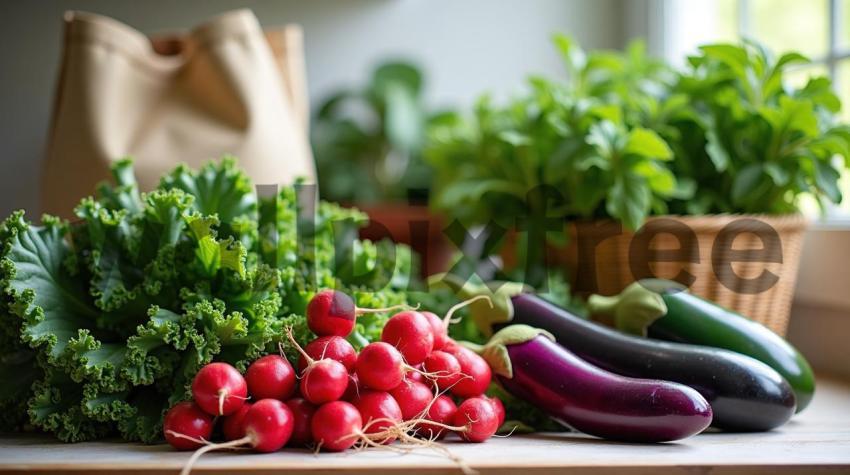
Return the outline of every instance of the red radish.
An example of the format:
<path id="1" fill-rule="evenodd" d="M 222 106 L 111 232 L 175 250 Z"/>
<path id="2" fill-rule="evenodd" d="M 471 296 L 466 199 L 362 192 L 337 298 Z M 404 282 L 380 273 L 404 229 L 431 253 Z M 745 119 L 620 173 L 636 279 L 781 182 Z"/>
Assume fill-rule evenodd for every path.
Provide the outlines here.
<path id="1" fill-rule="evenodd" d="M 255 451 L 262 452 L 272 452 L 278 450 L 288 442 L 293 431 L 294 421 L 292 412 L 287 405 L 276 399 L 261 399 L 253 404 L 245 416 L 243 423 L 248 441 Z"/>
<path id="2" fill-rule="evenodd" d="M 360 383 L 371 389 L 388 391 L 399 385 L 403 379 L 405 371 L 411 368 L 405 365 L 401 353 L 393 346 L 384 342 L 375 342 L 368 345 L 361 350 L 356 365 L 356 373 Z"/>
<path id="3" fill-rule="evenodd" d="M 311 423 L 311 428 L 314 440 L 319 444 L 320 448 L 332 451 L 343 451 L 354 445 L 359 439 L 362 429 L 362 419 L 360 413 L 355 406 L 350 403 L 342 401 L 335 401 L 323 405 L 314 413 Z"/>
<path id="4" fill-rule="evenodd" d="M 467 348 L 460 346 L 455 346 L 450 348 L 449 353 L 455 357 L 460 365 L 462 375 L 460 379 L 451 389 L 452 394 L 462 398 L 467 398 L 482 395 L 491 382 L 491 369 L 485 360 L 477 354 Z"/>
<path id="5" fill-rule="evenodd" d="M 423 372 L 422 365 L 418 365 L 414 369 L 408 370 L 405 374 L 405 380 L 411 381 L 415 381 L 425 383 L 427 378 L 421 373 Z"/>
<path id="6" fill-rule="evenodd" d="M 453 417 L 453 425 L 464 429 L 455 431 L 465 440 L 472 442 L 482 442 L 494 435 L 499 427 L 498 418 L 493 403 L 483 398 L 476 397 L 465 400 L 461 403 Z"/>
<path id="7" fill-rule="evenodd" d="M 440 350 L 445 352 L 452 353 L 460 346 L 456 341 L 450 338 L 446 341 L 444 347 Z"/>
<path id="8" fill-rule="evenodd" d="M 409 380 L 405 380 L 389 393 L 395 400 L 400 408 L 402 419 L 407 420 L 422 417 L 429 404 L 434 397 L 430 388 L 423 383 Z"/>
<path id="9" fill-rule="evenodd" d="M 213 429 L 213 417 L 204 411 L 193 402 L 180 402 L 171 408 L 165 416 L 163 423 L 164 435 L 168 443 L 177 450 L 193 450 L 203 446 L 205 442 L 209 440 Z"/>
<path id="10" fill-rule="evenodd" d="M 291 410 L 281 401 L 274 399 L 262 399 L 252 404 L 250 408 L 245 415 L 243 421 L 245 436 L 241 438 L 222 443 L 206 445 L 196 450 L 183 467 L 180 475 L 187 475 L 191 472 L 191 468 L 201 455 L 209 451 L 249 446 L 255 451 L 264 453 L 277 451 L 287 443 L 293 431 L 293 416 Z"/>
<path id="11" fill-rule="evenodd" d="M 311 423 L 312 419 L 317 407 L 305 399 L 301 398 L 293 398 L 286 401 L 286 404 L 292 412 L 293 416 L 293 429 L 289 444 L 295 446 L 302 446 L 307 445 L 313 442 Z"/>
<path id="12" fill-rule="evenodd" d="M 293 337 L 291 328 L 286 328 L 287 336 L 292 344 L 307 362 L 307 366 L 301 374 L 300 394 L 312 404 L 321 404 L 340 399 L 345 392 L 348 384 L 349 375 L 344 365 L 337 361 L 327 358 L 316 360 L 306 353 Z"/>
<path id="13" fill-rule="evenodd" d="M 446 425 L 451 423 L 455 414 L 457 407 L 450 397 L 443 395 L 439 395 L 431 404 L 427 412 L 423 418 L 435 422 L 439 424 Z M 431 439 L 439 439 L 445 436 L 447 430 L 436 425 L 425 423 L 421 423 L 417 425 L 416 432 L 417 435 Z"/>
<path id="14" fill-rule="evenodd" d="M 222 430 L 225 440 L 229 441 L 243 438 L 245 436 L 244 421 L 245 415 L 252 405 L 251 403 L 246 402 L 238 411 L 224 418 L 222 422 Z"/>
<path id="15" fill-rule="evenodd" d="M 501 427 L 504 423 L 506 415 L 505 408 L 501 400 L 495 397 L 491 397 L 483 396 L 484 399 L 489 401 L 493 406 L 498 418 L 498 427 Z"/>
<path id="16" fill-rule="evenodd" d="M 448 336 L 447 329 L 444 325 L 442 319 L 432 312 L 426 311 L 422 311 L 421 314 L 427 319 L 432 330 L 433 338 L 433 350 L 439 350 L 444 347 L 448 340 Z"/>
<path id="17" fill-rule="evenodd" d="M 350 402 L 354 400 L 360 393 L 361 389 L 360 385 L 359 380 L 356 374 L 350 374 L 346 390 L 341 399 L 342 400 Z"/>
<path id="18" fill-rule="evenodd" d="M 267 355 L 253 362 L 247 370 L 245 378 L 247 382 L 249 392 L 254 399 L 263 399 L 268 398 L 284 400 L 292 396 L 295 390 L 295 373 L 289 362 L 283 357 L 279 355 Z"/>
<path id="19" fill-rule="evenodd" d="M 356 316 L 367 313 L 377 313 L 390 311 L 396 309 L 407 308 L 407 305 L 399 305 L 386 308 L 372 309 L 357 308 L 351 297 L 343 292 L 328 289 L 318 292 L 309 302 L 306 310 L 308 327 L 318 336 L 330 336 L 334 335 L 344 337 L 348 336 L 354 329 Z"/>
<path id="20" fill-rule="evenodd" d="M 247 383 L 238 370 L 229 364 L 221 362 L 214 362 L 206 365 L 199 370 L 192 383 L 192 393 L 194 400 L 203 410 L 212 415 L 224 416 L 235 413 L 244 403 L 247 398 Z"/>
<path id="21" fill-rule="evenodd" d="M 383 432 L 393 427 L 402 422 L 403 418 L 402 412 L 397 402 L 388 392 L 367 390 L 362 392 L 352 403 L 360 413 L 363 424 L 363 432 L 366 434 L 374 434 Z M 394 436 L 380 436 L 378 442 L 387 444 L 391 443 L 397 438 Z"/>
<path id="22" fill-rule="evenodd" d="M 427 318 L 417 311 L 408 310 L 395 314 L 385 323 L 381 336 L 381 340 L 396 347 L 402 355 L 408 364 L 415 365 L 421 364 L 433 349 L 434 339 L 432 328 Z"/>
<path id="23" fill-rule="evenodd" d="M 478 300 L 486 299 L 491 308 L 494 307 L 491 300 L 488 296 L 480 295 L 457 304 L 450 308 L 446 314 L 442 319 L 430 312 L 421 312 L 426 318 L 431 326 L 434 339 L 433 350 L 445 350 L 447 344 L 452 341 L 448 335 L 448 330 L 449 326 L 452 322 L 452 316 L 458 310 Z"/>
<path id="24" fill-rule="evenodd" d="M 423 365 L 423 369 L 434 381 L 440 390 L 445 390 L 456 384 L 462 378 L 461 368 L 460 364 L 455 356 L 449 353 L 437 350 L 431 353 L 426 359 Z"/>
<path id="25" fill-rule="evenodd" d="M 353 346 L 346 340 L 339 336 L 325 336 L 314 339 L 304 347 L 304 351 L 313 358 L 318 360 L 327 358 L 338 361 L 344 365 L 349 373 L 353 372 L 357 358 L 357 354 Z M 302 372 L 307 365 L 307 361 L 303 357 L 299 357 L 298 364 L 299 372 Z"/>

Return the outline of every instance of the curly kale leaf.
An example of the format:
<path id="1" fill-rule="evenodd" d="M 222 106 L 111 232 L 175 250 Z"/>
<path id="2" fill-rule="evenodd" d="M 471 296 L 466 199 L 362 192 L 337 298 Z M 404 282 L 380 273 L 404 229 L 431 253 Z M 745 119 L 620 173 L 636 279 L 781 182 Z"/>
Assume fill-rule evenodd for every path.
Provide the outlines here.
<path id="1" fill-rule="evenodd" d="M 307 302 L 320 288 L 333 287 L 352 293 L 361 307 L 381 307 L 407 302 L 402 288 L 414 272 L 409 249 L 397 250 L 388 242 L 376 243 L 356 241 L 356 227 L 366 221 L 362 213 L 323 203 L 313 206 L 315 217 L 306 215 L 291 186 L 258 204 L 248 180 L 230 158 L 194 171 L 180 166 L 163 179 L 158 189 L 140 194 L 128 160 L 118 162 L 113 171 L 116 185 L 100 185 L 97 198 L 84 198 L 76 209 L 78 221 L 71 225 L 47 216 L 39 226 L 28 222 L 20 211 L 0 224 L 0 375 L 13 384 L 0 390 L 0 427 L 14 429 L 28 424 L 66 441 L 87 440 L 117 433 L 126 439 L 153 442 L 161 438 L 162 418 L 170 406 L 189 397 L 191 380 L 201 366 L 212 361 L 226 361 L 243 370 L 260 355 L 277 352 L 287 327 L 292 327 L 301 345 L 313 338 L 303 317 Z M 386 313 L 361 317 L 352 340 L 358 347 L 379 338 Z M 351 252 L 338 259 L 341 248 Z"/>

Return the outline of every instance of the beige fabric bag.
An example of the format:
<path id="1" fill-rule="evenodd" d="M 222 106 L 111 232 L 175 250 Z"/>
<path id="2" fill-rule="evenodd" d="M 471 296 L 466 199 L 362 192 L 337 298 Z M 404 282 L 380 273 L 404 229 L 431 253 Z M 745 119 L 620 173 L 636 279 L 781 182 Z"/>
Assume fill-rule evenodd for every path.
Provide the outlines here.
<path id="1" fill-rule="evenodd" d="M 308 140 L 308 110 L 300 29 L 293 25 L 264 34 L 252 11 L 238 10 L 216 17 L 185 36 L 150 40 L 138 31 L 107 17 L 70 11 L 65 18 L 65 40 L 42 183 L 42 211 L 69 218 L 80 198 L 92 194 L 97 183 L 109 177 L 110 163 L 125 156 L 134 157 L 137 177 L 143 190 L 155 188 L 160 176 L 182 161 L 194 167 L 227 153 L 239 156 L 239 162 L 256 184 L 285 184 L 300 176 L 313 182 L 315 173 Z"/>

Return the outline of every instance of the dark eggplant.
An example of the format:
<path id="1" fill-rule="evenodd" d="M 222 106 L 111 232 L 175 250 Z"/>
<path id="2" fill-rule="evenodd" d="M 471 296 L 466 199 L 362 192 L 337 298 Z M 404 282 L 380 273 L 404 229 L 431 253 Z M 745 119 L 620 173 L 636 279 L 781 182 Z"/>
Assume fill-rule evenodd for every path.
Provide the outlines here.
<path id="1" fill-rule="evenodd" d="M 784 424 L 793 416 L 795 408 L 795 396 L 789 384 L 772 368 L 754 359 L 731 351 L 694 345 L 659 341 L 628 335 L 581 318 L 533 294 L 521 294 L 511 298 L 514 310 L 513 322 L 542 328 L 551 332 L 559 343 L 582 358 L 609 371 L 628 376 L 667 380 L 685 384 L 699 391 L 710 403 L 714 412 L 714 426 L 729 431 L 766 431 Z"/>
<path id="2" fill-rule="evenodd" d="M 477 295 L 487 295 L 491 297 L 493 308 L 480 301 L 470 305 L 471 314 L 477 325 L 487 334 L 508 324 L 523 324 L 549 331 L 555 336 L 557 342 L 583 359 L 606 370 L 625 376 L 673 381 L 692 387 L 701 393 L 711 405 L 714 413 L 713 425 L 724 430 L 753 432 L 770 430 L 787 422 L 793 416 L 796 403 L 793 389 L 776 371 L 758 360 L 727 350 L 687 344 L 654 340 L 626 334 L 582 318 L 531 293 L 523 286 L 512 283 L 490 284 L 493 288 L 468 284 L 460 285 L 450 276 L 431 278 L 432 285 L 438 282 L 458 290 L 466 298 Z"/>
<path id="3" fill-rule="evenodd" d="M 698 392 L 684 385 L 663 381 L 624 377 L 601 369 L 581 359 L 555 342 L 552 335 L 542 330 L 523 325 L 511 325 L 499 331 L 483 349 L 482 354 L 493 369 L 501 385 L 510 393 L 536 405 L 560 422 L 585 433 L 607 439 L 637 442 L 662 442 L 682 439 L 697 434 L 709 426 L 713 415 L 710 405 Z"/>
<path id="4" fill-rule="evenodd" d="M 610 315 L 619 329 L 656 338 L 726 349 L 750 356 L 770 366 L 787 380 L 795 392 L 798 412 L 805 408 L 812 399 L 815 388 L 815 379 L 812 369 L 802 354 L 784 339 L 766 327 L 739 314 L 690 293 L 681 285 L 675 282 L 658 279 L 648 279 L 630 285 L 620 295 L 610 297 L 592 296 L 589 301 L 593 313 Z M 661 297 L 667 311 L 654 316 L 641 310 L 648 297 L 642 294 L 653 292 Z"/>

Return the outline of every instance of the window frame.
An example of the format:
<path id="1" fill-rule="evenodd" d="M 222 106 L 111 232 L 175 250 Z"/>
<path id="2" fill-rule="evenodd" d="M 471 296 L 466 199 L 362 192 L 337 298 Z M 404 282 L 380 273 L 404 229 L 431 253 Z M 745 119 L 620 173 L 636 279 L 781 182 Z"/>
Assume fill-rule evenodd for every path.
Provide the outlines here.
<path id="1" fill-rule="evenodd" d="M 841 39 L 844 32 L 842 23 L 843 13 L 843 6 L 841 0 L 828 0 L 827 14 L 828 24 L 828 32 L 827 51 L 826 55 L 810 58 L 812 65 L 825 65 L 836 90 L 840 90 L 839 78 L 837 72 L 838 64 L 843 60 L 850 60 L 850 45 L 845 46 L 841 44 Z M 737 32 L 739 37 L 744 38 L 754 37 L 754 31 L 752 13 L 752 0 L 736 0 L 738 17 Z"/>

